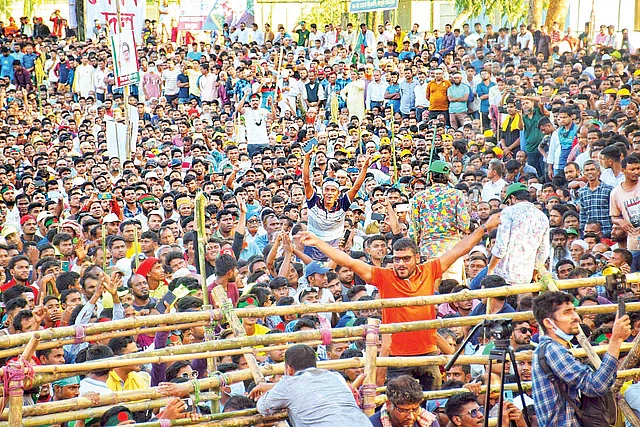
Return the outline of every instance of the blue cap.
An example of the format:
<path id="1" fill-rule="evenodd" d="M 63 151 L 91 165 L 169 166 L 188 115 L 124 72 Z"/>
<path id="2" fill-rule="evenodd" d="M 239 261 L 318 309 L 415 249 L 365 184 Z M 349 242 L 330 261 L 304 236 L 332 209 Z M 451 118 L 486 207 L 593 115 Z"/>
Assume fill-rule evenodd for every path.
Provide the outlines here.
<path id="1" fill-rule="evenodd" d="M 181 166 L 182 165 L 182 161 L 179 159 L 175 158 L 170 161 L 170 167 L 172 168 L 177 166 Z"/>
<path id="2" fill-rule="evenodd" d="M 307 265 L 305 269 L 305 277 L 308 277 L 314 274 L 326 274 L 329 270 L 329 269 L 325 267 L 322 263 L 315 261 Z"/>

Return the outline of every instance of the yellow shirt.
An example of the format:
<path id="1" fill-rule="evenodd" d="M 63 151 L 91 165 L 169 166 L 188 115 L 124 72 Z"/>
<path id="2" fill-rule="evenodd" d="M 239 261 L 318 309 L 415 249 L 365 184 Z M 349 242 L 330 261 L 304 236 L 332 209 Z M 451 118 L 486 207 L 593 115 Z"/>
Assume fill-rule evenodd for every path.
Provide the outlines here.
<path id="1" fill-rule="evenodd" d="M 149 388 L 150 386 L 151 379 L 149 374 L 145 372 L 130 372 L 124 382 L 115 371 L 111 370 L 107 379 L 106 383 L 109 389 L 113 391 L 138 390 L 144 390 Z"/>

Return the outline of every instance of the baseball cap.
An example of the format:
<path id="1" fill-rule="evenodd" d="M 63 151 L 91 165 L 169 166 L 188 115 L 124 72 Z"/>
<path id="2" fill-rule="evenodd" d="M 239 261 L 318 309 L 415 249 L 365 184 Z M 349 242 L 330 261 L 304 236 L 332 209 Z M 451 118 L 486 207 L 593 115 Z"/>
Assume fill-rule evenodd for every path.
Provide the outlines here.
<path id="1" fill-rule="evenodd" d="M 329 270 L 329 269 L 325 267 L 322 263 L 315 261 L 307 265 L 305 269 L 305 277 L 308 277 L 314 274 L 326 274 Z"/>
<path id="2" fill-rule="evenodd" d="M 46 218 L 51 218 L 55 216 L 51 213 L 47 211 L 43 211 L 39 213 L 36 219 L 36 222 L 39 223 L 42 221 L 48 219 Z"/>
<path id="3" fill-rule="evenodd" d="M 0 236 L 5 237 L 5 238 L 10 235 L 16 233 L 18 233 L 18 230 L 13 226 L 9 226 L 11 225 L 7 226 L 4 226 L 1 232 L 0 231 Z"/>
<path id="4" fill-rule="evenodd" d="M 521 183 L 513 183 L 507 187 L 505 198 L 502 203 L 506 203 L 508 198 L 513 194 L 516 192 L 523 190 L 528 191 L 528 189 L 526 185 Z"/>
<path id="5" fill-rule="evenodd" d="M 183 165 L 180 159 L 175 158 L 171 160 L 170 165 L 171 168 Z"/>
<path id="6" fill-rule="evenodd" d="M 104 217 L 103 222 L 104 224 L 116 222 L 121 222 L 121 221 L 118 216 L 114 213 L 109 213 Z"/>
<path id="7" fill-rule="evenodd" d="M 352 211 L 356 211 L 358 210 L 364 212 L 363 210 L 358 203 L 353 202 L 349 207 L 349 210 Z"/>
<path id="8" fill-rule="evenodd" d="M 433 172 L 445 174 L 449 174 L 450 173 L 450 169 L 449 165 L 445 162 L 440 160 L 434 160 L 429 167 L 429 172 Z"/>
<path id="9" fill-rule="evenodd" d="M 572 234 L 578 236 L 579 236 L 579 232 L 574 228 L 567 228 L 566 230 L 567 234 Z"/>

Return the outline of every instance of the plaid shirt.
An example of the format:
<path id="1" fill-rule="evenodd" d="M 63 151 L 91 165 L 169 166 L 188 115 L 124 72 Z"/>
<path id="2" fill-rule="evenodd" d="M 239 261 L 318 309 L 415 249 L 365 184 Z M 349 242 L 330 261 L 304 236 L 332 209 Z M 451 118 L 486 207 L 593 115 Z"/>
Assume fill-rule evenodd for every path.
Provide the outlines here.
<path id="1" fill-rule="evenodd" d="M 558 386 L 568 387 L 568 396 L 577 401 L 579 392 L 592 396 L 600 396 L 605 394 L 615 381 L 618 361 L 608 353 L 604 355 L 600 368 L 595 371 L 575 358 L 565 347 L 547 336 L 541 336 L 540 346 L 548 341 L 546 349 L 546 360 L 551 370 L 558 380 Z M 567 427 L 580 425 L 575 412 L 556 390 L 551 382 L 547 379 L 538 362 L 539 346 L 534 353 L 532 371 L 532 396 L 535 402 L 535 409 L 539 427 L 553 427 L 560 426 Z"/>
<path id="2" fill-rule="evenodd" d="M 610 195 L 613 188 L 609 185 L 601 182 L 595 190 L 591 190 L 588 185 L 583 187 L 578 190 L 578 203 L 580 207 L 580 224 L 583 228 L 587 222 L 593 220 L 601 222 L 603 235 L 609 236 L 612 229 L 612 223 L 610 213 Z"/>

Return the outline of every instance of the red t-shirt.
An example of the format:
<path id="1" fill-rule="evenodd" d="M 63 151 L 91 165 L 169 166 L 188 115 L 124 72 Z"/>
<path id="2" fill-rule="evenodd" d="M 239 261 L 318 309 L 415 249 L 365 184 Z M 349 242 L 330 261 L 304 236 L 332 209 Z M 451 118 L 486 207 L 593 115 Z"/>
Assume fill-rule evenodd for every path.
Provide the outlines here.
<path id="1" fill-rule="evenodd" d="M 438 258 L 417 266 L 417 272 L 410 279 L 400 279 L 393 269 L 374 267 L 370 284 L 377 287 L 382 299 L 425 296 L 434 295 L 434 282 L 442 276 L 441 265 Z M 401 333 L 392 335 L 390 354 L 394 356 L 410 356 L 421 355 L 436 351 L 436 329 Z M 434 305 L 420 307 L 411 307 L 389 308 L 382 310 L 382 320 L 385 324 L 427 320 L 433 320 L 437 317 Z"/>

